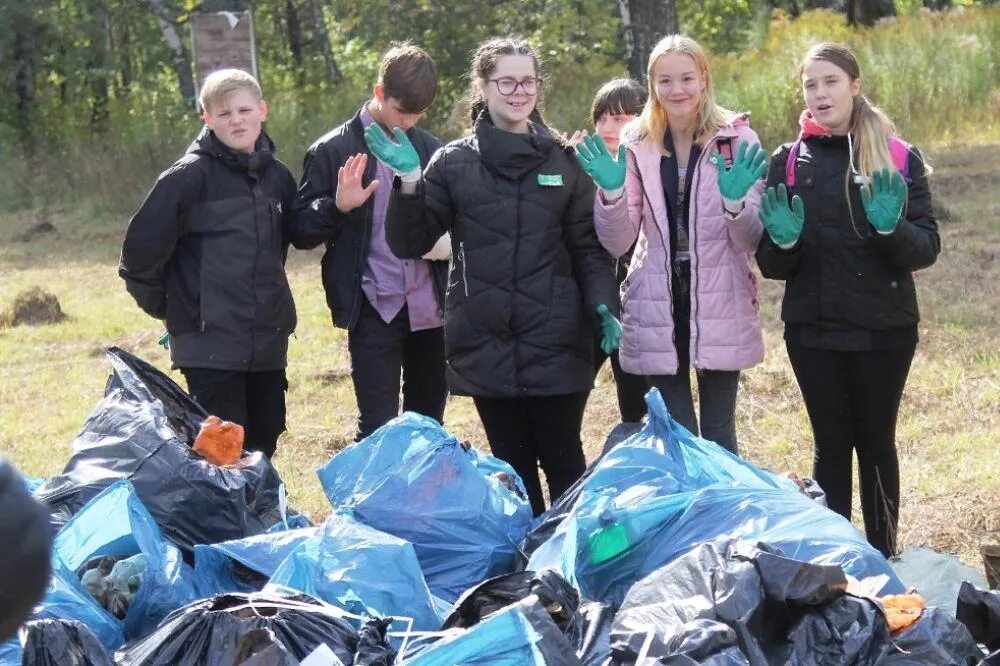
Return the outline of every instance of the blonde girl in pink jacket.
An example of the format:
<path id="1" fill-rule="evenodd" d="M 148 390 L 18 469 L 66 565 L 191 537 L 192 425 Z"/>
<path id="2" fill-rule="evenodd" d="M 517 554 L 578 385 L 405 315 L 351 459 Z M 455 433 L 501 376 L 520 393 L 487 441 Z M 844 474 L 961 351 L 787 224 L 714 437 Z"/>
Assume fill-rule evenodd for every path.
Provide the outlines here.
<path id="1" fill-rule="evenodd" d="M 586 137 L 577 147 L 578 159 L 600 188 L 595 203 L 595 226 L 602 245 L 617 258 L 637 243 L 627 277 L 621 288 L 623 337 L 620 350 L 621 367 L 627 372 L 645 376 L 648 384 L 658 388 L 674 418 L 694 433 L 699 433 L 689 370 L 696 370 L 699 396 L 701 435 L 736 453 L 735 405 L 740 371 L 761 362 L 764 352 L 755 278 L 749 262 L 762 234 L 759 210 L 766 156 L 746 118 L 715 104 L 707 58 L 698 43 L 686 36 L 672 35 L 661 40 L 651 52 L 647 71 L 649 98 L 640 117 L 628 129 L 615 159 L 598 137 Z"/>

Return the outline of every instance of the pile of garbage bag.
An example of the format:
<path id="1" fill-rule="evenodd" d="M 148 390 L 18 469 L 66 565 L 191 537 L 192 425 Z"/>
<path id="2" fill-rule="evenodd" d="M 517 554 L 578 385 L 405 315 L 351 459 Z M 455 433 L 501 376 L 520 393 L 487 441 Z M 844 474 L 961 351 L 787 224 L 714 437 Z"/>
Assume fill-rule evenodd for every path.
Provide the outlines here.
<path id="1" fill-rule="evenodd" d="M 113 369 L 102 401 L 96 406 L 73 443 L 74 453 L 63 472 L 50 478 L 35 490 L 35 496 L 51 508 L 54 524 L 60 526 L 98 494 L 117 480 L 129 480 L 167 538 L 189 553 L 196 544 L 212 543 L 263 533 L 283 518 L 280 509 L 282 486 L 280 478 L 268 459 L 258 452 L 245 452 L 236 464 L 225 467 L 216 466 L 193 452 L 191 448 L 208 414 L 172 380 L 142 360 L 116 347 L 106 352 Z"/>
<path id="2" fill-rule="evenodd" d="M 445 601 L 454 601 L 465 589 L 489 577 L 511 571 L 519 561 L 517 545 L 528 532 L 532 517 L 522 481 L 508 464 L 458 441 L 430 417 L 408 413 L 377 430 L 370 437 L 339 452 L 318 474 L 325 493 L 336 510 L 350 513 L 357 521 L 412 543 L 431 591 Z"/>
<path id="3" fill-rule="evenodd" d="M 457 440 L 430 418 L 407 413 L 337 454 L 317 472 L 334 512 L 318 527 L 287 507 L 281 479 L 261 455 L 240 453 L 233 441 L 192 450 L 197 434 L 221 429 L 182 389 L 153 367 L 119 349 L 111 349 L 112 375 L 103 398 L 74 442 L 74 454 L 64 472 L 40 483 L 35 494 L 49 505 L 57 527 L 49 591 L 16 639 L 0 645 L 0 666 L 64 664 L 295 666 L 304 662 L 346 666 L 490 664 L 569 666 L 623 666 L 635 664 L 1000 664 L 1000 595 L 966 572 L 933 559 L 950 588 L 920 580 L 934 595 L 909 594 L 900 574 L 845 520 L 825 507 L 821 489 L 757 467 L 673 422 L 655 389 L 646 397 L 650 416 L 642 426 L 618 427 L 581 479 L 534 521 L 520 479 L 510 466 Z"/>

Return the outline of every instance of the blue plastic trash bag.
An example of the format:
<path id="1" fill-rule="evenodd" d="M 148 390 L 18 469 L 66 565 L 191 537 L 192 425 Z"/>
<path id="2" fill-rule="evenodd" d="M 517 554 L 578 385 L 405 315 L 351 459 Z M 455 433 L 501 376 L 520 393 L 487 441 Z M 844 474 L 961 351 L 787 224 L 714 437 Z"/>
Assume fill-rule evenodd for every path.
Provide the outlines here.
<path id="1" fill-rule="evenodd" d="M 788 558 L 815 563 L 840 565 L 846 573 L 860 579 L 884 574 L 887 578 L 881 594 L 902 593 L 905 589 L 886 561 L 847 520 L 800 493 L 781 489 L 725 487 L 713 487 L 694 492 L 657 496 L 649 486 L 622 493 L 617 496 L 601 495 L 584 498 L 557 531 L 556 535 L 537 550 L 529 562 L 528 569 L 556 568 L 581 591 L 585 598 L 619 605 L 630 587 L 641 578 L 706 541 L 738 538 L 752 543 L 765 542 L 781 550 Z"/>
<path id="2" fill-rule="evenodd" d="M 23 479 L 28 491 L 32 493 L 40 486 L 45 482 L 44 478 L 24 476 Z"/>
<path id="3" fill-rule="evenodd" d="M 411 542 L 432 593 L 452 603 L 463 591 L 485 579 L 513 571 L 517 563 L 517 545 L 530 528 L 531 512 L 521 480 L 507 463 L 458 442 L 434 420 L 411 412 L 389 422 L 363 441 L 341 451 L 317 472 L 327 498 L 340 511 L 346 511 L 365 524 Z"/>
<path id="4" fill-rule="evenodd" d="M 145 556 L 145 572 L 141 574 L 141 582 L 122 622 L 125 634 L 130 639 L 140 637 L 152 631 L 166 615 L 194 600 L 194 588 L 179 549 L 164 538 L 152 517 L 138 497 L 129 481 L 117 481 L 92 500 L 66 524 L 56 537 L 53 555 L 74 573 L 93 558 L 105 556 L 129 558 L 140 553 Z"/>
<path id="5" fill-rule="evenodd" d="M 194 573 L 196 589 L 199 597 L 205 598 L 224 593 L 237 592 L 250 593 L 260 591 L 284 559 L 301 544 L 315 535 L 317 528 L 308 528 L 280 531 L 212 545 L 197 545 L 194 550 L 195 556 Z"/>
<path id="6" fill-rule="evenodd" d="M 97 604 L 93 597 L 82 587 L 74 572 L 69 570 L 54 554 L 52 564 L 53 571 L 46 594 L 41 604 L 36 607 L 31 619 L 57 619 L 76 620 L 84 624 L 98 641 L 111 653 L 125 642 L 120 622 Z M 13 639 L 0 645 L 0 666 L 22 666 L 22 648 L 18 639 Z"/>
<path id="7" fill-rule="evenodd" d="M 967 581 L 981 588 L 988 588 L 987 583 L 980 573 L 964 564 L 955 557 L 922 547 L 912 547 L 906 549 L 890 560 L 891 566 L 906 586 L 914 588 L 925 600 L 928 607 L 936 607 L 952 616 L 956 615 L 956 602 L 963 582 Z"/>
<path id="8" fill-rule="evenodd" d="M 797 491 L 797 485 L 787 477 L 764 470 L 733 454 L 718 444 L 694 435 L 670 416 L 658 390 L 654 388 L 646 396 L 648 418 L 641 430 L 618 445 L 606 454 L 585 483 L 581 494 L 591 494 L 613 490 L 620 492 L 648 483 L 660 488 L 660 495 L 694 491 L 713 485 L 724 485 L 754 488 L 779 488 Z"/>
<path id="9" fill-rule="evenodd" d="M 588 599 L 618 605 L 635 582 L 699 544 L 721 538 L 740 538 L 752 542 L 764 541 L 781 549 L 787 557 L 819 564 L 838 564 L 858 579 L 881 574 L 889 577 L 883 593 L 903 592 L 903 587 L 885 560 L 848 521 L 804 495 L 790 479 L 758 469 L 715 444 L 693 436 L 669 417 L 658 393 L 652 390 L 647 396 L 650 418 L 641 432 L 616 447 L 601 460 L 582 488 L 580 496 L 554 534 L 534 551 L 526 568 L 533 570 L 555 568 Z"/>
<path id="10" fill-rule="evenodd" d="M 264 592 L 281 592 L 288 589 L 305 593 L 356 615 L 374 617 L 412 618 L 415 630 L 433 630 L 439 627 L 442 619 L 435 607 L 412 546 L 408 542 L 360 523 L 349 516 L 334 513 L 317 531 L 315 535 L 299 544 L 279 565 L 265 588 Z M 406 628 L 404 621 L 393 625 L 393 630 Z"/>
<path id="11" fill-rule="evenodd" d="M 540 545 L 553 536 L 558 527 L 583 495 L 621 492 L 645 484 L 653 484 L 661 494 L 693 491 L 714 484 L 797 489 L 797 485 L 787 477 L 760 469 L 713 442 L 693 435 L 670 417 L 658 390 L 653 387 L 646 396 L 649 419 L 639 428 L 622 428 L 623 423 L 610 434 L 601 458 L 593 463 L 583 476 L 533 524 L 532 529 L 518 547 L 527 560 Z"/>
<path id="12" fill-rule="evenodd" d="M 474 626 L 462 632 L 451 631 L 425 649 L 415 654 L 408 652 L 405 662 L 408 666 L 444 666 L 486 664 L 497 666 L 581 666 L 575 650 L 535 595 L 493 614 Z"/>

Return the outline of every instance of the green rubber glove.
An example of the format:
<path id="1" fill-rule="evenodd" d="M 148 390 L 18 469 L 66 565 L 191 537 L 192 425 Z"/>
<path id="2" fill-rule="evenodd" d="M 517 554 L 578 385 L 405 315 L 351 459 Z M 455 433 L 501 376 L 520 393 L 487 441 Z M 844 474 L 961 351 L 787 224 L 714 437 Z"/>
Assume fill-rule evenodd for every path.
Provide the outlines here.
<path id="1" fill-rule="evenodd" d="M 585 172 L 590 176 L 598 187 L 607 192 L 615 192 L 624 186 L 626 174 L 625 148 L 623 144 L 619 145 L 617 160 L 612 156 L 600 136 L 585 136 L 576 146 L 576 158 Z"/>
<path id="2" fill-rule="evenodd" d="M 805 219 L 803 202 L 796 194 L 792 199 L 791 207 L 789 207 L 786 187 L 783 183 L 778 185 L 777 192 L 774 187 L 768 187 L 761 201 L 760 217 L 764 226 L 774 243 L 782 247 L 787 247 L 796 243 L 801 234 Z"/>
<path id="3" fill-rule="evenodd" d="M 906 184 L 898 171 L 886 167 L 873 173 L 869 186 L 862 186 L 860 193 L 865 212 L 869 223 L 879 232 L 884 234 L 891 233 L 895 228 L 901 215 L 908 192 Z"/>
<path id="4" fill-rule="evenodd" d="M 620 347 L 622 336 L 622 327 L 618 319 L 613 316 L 606 305 L 600 304 L 596 310 L 600 320 L 600 325 L 602 334 L 601 347 L 605 354 L 610 354 Z"/>
<path id="5" fill-rule="evenodd" d="M 753 185 L 766 174 L 768 167 L 766 163 L 766 153 L 757 143 L 750 147 L 746 141 L 741 141 L 731 167 L 727 171 L 723 156 L 719 153 L 714 153 L 711 157 L 711 161 L 716 164 L 718 171 L 718 181 L 719 189 L 723 197 L 734 202 L 739 202 L 743 200 Z"/>
<path id="6" fill-rule="evenodd" d="M 169 349 L 170 336 L 168 330 L 163 330 L 158 340 L 158 344 L 165 349 Z"/>
<path id="7" fill-rule="evenodd" d="M 365 131 L 365 141 L 371 151 L 378 159 L 386 164 L 401 176 L 411 176 L 416 173 L 418 177 L 421 169 L 419 155 L 406 135 L 399 127 L 394 127 L 392 131 L 396 139 L 396 143 L 389 139 L 378 125 L 373 122 Z"/>

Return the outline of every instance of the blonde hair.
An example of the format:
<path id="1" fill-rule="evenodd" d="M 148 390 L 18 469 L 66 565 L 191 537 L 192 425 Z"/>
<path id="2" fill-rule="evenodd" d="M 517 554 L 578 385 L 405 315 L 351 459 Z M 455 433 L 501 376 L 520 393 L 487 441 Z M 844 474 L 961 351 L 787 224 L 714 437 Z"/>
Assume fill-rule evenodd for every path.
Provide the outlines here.
<path id="1" fill-rule="evenodd" d="M 257 80 L 250 74 L 242 70 L 230 68 L 215 71 L 208 75 L 201 87 L 199 101 L 202 109 L 211 113 L 212 106 L 220 102 L 229 94 L 237 90 L 249 90 L 258 102 L 263 99 L 262 90 Z"/>
<path id="2" fill-rule="evenodd" d="M 660 104 L 656 95 L 654 75 L 654 67 L 660 58 L 669 53 L 679 53 L 692 58 L 699 70 L 705 85 L 696 119 L 694 138 L 695 143 L 702 144 L 720 129 L 727 126 L 736 118 L 736 114 L 718 105 L 715 101 L 711 75 L 707 58 L 701 46 L 694 40 L 684 35 L 675 34 L 662 38 L 653 49 L 649 57 L 647 68 L 648 98 L 631 135 L 637 140 L 645 140 L 654 143 L 664 155 L 669 155 L 663 139 L 669 127 L 669 121 L 666 110 Z"/>
<path id="3" fill-rule="evenodd" d="M 870 102 L 866 96 L 860 93 L 854 97 L 852 112 L 848 124 L 848 132 L 853 138 L 854 153 L 851 157 L 851 167 L 864 177 L 869 178 L 871 174 L 885 167 L 895 169 L 888 145 L 888 139 L 896 133 L 895 125 L 884 111 Z M 799 75 L 801 81 L 806 63 L 816 60 L 826 61 L 843 70 L 852 83 L 860 78 L 860 66 L 854 54 L 845 46 L 834 43 L 821 43 L 812 47 L 804 57 L 800 66 Z"/>

